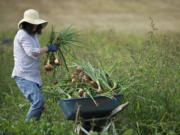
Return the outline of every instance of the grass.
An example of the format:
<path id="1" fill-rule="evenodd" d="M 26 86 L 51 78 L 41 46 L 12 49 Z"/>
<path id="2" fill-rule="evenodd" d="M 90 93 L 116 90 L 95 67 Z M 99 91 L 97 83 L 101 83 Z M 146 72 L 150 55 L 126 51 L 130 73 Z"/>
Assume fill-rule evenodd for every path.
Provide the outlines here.
<path id="1" fill-rule="evenodd" d="M 85 48 L 75 48 L 74 53 L 76 59 L 65 54 L 69 67 L 73 61 L 77 59 L 88 60 L 95 65 L 100 61 L 106 70 L 110 71 L 112 75 L 117 81 L 121 88 L 120 93 L 124 94 L 124 98 L 123 102 L 130 101 L 130 105 L 121 113 L 116 118 L 116 126 L 118 134 L 129 135 L 162 135 L 160 134 L 177 135 L 180 133 L 180 121 L 179 123 L 180 115 L 180 90 L 180 44 L 179 39 L 180 33 L 157 33 L 153 31 L 144 35 L 138 34 L 125 34 L 116 32 L 112 30 L 108 31 L 99 32 L 92 30 L 80 31 L 82 40 Z M 37 135 L 62 134 L 71 135 L 75 134 L 72 129 L 74 122 L 65 120 L 65 119 L 57 103 L 56 98 L 44 92 L 44 94 L 46 101 L 46 111 L 42 116 L 41 120 L 37 122 L 32 120 L 28 122 L 24 122 L 25 116 L 29 106 L 29 104 L 15 84 L 14 80 L 10 78 L 13 67 L 12 42 L 8 45 L 0 45 L 0 93 L 0 134 L 17 134 L 22 135 L 26 134 Z M 44 84 L 43 89 L 54 93 L 49 87 L 52 86 L 52 76 L 45 73 L 43 66 L 44 56 L 42 56 L 41 76 Z M 56 76 L 61 84 L 62 79 L 69 76 L 65 69 L 61 69 Z M 5 38 L 13 39 L 14 34 L 13 30 L 5 33 L 1 33 L 0 36 L 1 41 Z M 46 33 L 38 38 L 43 46 L 49 41 L 47 39 L 48 33 Z"/>

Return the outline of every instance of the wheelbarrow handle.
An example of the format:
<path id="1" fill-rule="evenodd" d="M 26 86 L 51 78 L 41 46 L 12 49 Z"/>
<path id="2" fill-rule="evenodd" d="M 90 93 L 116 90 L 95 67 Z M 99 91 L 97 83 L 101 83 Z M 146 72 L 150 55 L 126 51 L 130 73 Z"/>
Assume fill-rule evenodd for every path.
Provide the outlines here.
<path id="1" fill-rule="evenodd" d="M 109 116 L 109 118 L 113 117 L 115 115 L 119 112 L 121 111 L 129 105 L 129 101 L 128 101 L 125 103 L 120 105 L 113 110 Z"/>

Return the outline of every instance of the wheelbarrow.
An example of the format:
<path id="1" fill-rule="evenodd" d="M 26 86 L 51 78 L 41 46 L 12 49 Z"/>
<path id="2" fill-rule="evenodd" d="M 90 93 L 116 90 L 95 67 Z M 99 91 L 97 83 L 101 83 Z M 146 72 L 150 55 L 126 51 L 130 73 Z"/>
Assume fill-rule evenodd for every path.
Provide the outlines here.
<path id="1" fill-rule="evenodd" d="M 112 134 L 116 135 L 116 131 L 114 122 L 115 116 L 115 115 L 121 111 L 127 106 L 128 106 L 129 102 L 123 103 L 125 104 L 120 104 L 121 102 L 121 98 L 124 96 L 120 94 L 116 95 L 112 95 L 110 99 L 110 97 L 102 96 L 97 96 L 93 97 L 94 101 L 89 97 L 80 98 L 64 99 L 58 99 L 58 102 L 63 113 L 66 119 L 75 121 L 75 132 L 81 135 L 89 135 L 90 130 L 98 132 L 107 131 L 112 127 Z"/>

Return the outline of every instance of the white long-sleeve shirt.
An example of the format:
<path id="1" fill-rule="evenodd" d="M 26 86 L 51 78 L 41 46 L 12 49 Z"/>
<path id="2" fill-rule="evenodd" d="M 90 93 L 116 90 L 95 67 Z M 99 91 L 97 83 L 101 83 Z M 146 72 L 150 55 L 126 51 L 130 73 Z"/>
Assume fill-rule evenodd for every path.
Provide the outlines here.
<path id="1" fill-rule="evenodd" d="M 14 68 L 12 74 L 12 78 L 14 78 L 16 76 L 21 77 L 25 79 L 36 83 L 40 85 L 42 85 L 42 83 L 40 75 L 40 56 L 34 56 L 33 57 L 32 52 L 35 52 L 40 53 L 39 41 L 36 35 L 32 36 L 28 34 L 25 30 L 21 29 L 17 32 L 17 33 L 14 39 Z"/>

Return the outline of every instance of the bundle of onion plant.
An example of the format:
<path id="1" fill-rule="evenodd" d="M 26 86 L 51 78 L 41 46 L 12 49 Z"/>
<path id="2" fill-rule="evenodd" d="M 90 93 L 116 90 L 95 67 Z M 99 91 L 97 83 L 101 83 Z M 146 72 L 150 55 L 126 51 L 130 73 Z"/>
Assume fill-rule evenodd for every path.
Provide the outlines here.
<path id="1" fill-rule="evenodd" d="M 73 46 L 80 46 L 76 43 L 79 43 L 78 39 L 77 41 L 78 33 L 74 31 L 71 27 L 66 28 L 60 32 L 55 32 L 53 26 L 49 37 L 49 44 L 55 44 L 58 48 L 59 49 L 55 52 L 49 52 L 47 53 L 47 57 L 45 61 L 45 66 L 44 66 L 46 71 L 52 71 L 52 69 L 55 73 L 56 70 L 53 70 L 60 66 L 64 63 L 65 66 L 68 71 L 68 65 L 67 67 L 65 56 L 64 58 L 64 53 L 69 52 L 67 53 L 71 52 L 68 50 L 72 49 Z"/>
<path id="2" fill-rule="evenodd" d="M 100 65 L 98 68 L 94 66 L 89 62 L 85 61 L 79 61 L 78 64 L 76 63 L 72 66 L 76 68 L 75 69 L 72 75 L 71 79 L 66 79 L 65 81 L 61 81 L 61 84 L 57 84 L 54 88 L 53 92 L 55 92 L 55 91 L 61 95 L 59 96 L 64 96 L 67 98 L 72 98 L 87 97 L 89 96 L 94 102 L 97 106 L 96 102 L 93 97 L 96 96 L 105 96 L 111 98 L 113 98 L 112 94 L 118 94 L 118 93 L 120 90 L 120 86 L 116 85 L 116 83 L 104 69 Z"/>
<path id="3" fill-rule="evenodd" d="M 86 89 L 86 92 L 92 95 L 92 96 L 101 95 L 111 95 L 117 93 L 113 90 L 117 89 L 117 85 L 115 81 L 110 76 L 101 66 L 98 69 L 89 62 L 82 61 L 78 64 L 75 64 L 76 68 L 76 69 L 72 76 L 72 82 L 76 82 L 81 81 L 89 84 L 93 86 L 95 88 L 91 89 Z"/>

